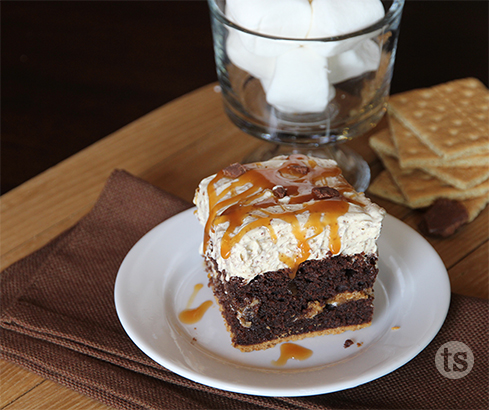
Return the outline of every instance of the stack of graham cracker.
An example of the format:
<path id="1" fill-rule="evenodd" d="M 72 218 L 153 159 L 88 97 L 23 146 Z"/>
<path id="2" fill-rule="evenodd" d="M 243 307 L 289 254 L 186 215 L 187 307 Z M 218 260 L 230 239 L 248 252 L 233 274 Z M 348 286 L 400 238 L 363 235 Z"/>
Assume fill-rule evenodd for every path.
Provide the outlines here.
<path id="1" fill-rule="evenodd" d="M 388 110 L 389 129 L 384 129 L 370 137 L 370 145 L 381 159 L 386 169 L 374 180 L 369 189 L 371 193 L 414 208 L 421 208 L 429 206 L 438 198 L 447 198 L 461 201 L 469 212 L 469 223 L 481 212 L 489 201 L 489 92 L 481 82 L 473 78 L 466 78 L 423 89 L 414 90 L 392 96 L 389 101 Z"/>

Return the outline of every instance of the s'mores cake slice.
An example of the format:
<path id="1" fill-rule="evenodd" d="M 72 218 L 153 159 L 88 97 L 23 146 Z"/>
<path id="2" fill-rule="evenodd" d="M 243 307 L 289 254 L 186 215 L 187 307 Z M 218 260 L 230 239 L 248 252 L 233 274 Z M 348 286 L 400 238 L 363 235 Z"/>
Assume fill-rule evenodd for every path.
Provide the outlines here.
<path id="1" fill-rule="evenodd" d="M 242 165 L 235 164 L 203 180 L 198 187 L 194 200 L 197 216 L 204 227 L 203 253 L 209 276 L 209 284 L 214 293 L 234 346 L 243 351 L 266 349 L 285 341 L 292 341 L 314 336 L 360 329 L 371 324 L 373 312 L 373 286 L 378 273 L 377 243 L 385 212 L 361 193 L 357 193 L 343 177 L 335 161 L 299 155 L 277 157 L 265 162 Z"/>

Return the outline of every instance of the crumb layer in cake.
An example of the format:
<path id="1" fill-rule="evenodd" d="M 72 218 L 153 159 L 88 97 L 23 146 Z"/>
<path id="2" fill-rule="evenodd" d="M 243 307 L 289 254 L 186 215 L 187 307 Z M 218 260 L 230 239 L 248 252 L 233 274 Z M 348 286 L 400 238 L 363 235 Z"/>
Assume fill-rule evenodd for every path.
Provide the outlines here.
<path id="1" fill-rule="evenodd" d="M 373 286 L 378 273 L 376 256 L 360 254 L 351 256 L 338 255 L 319 260 L 309 260 L 301 263 L 294 277 L 289 268 L 267 273 L 256 277 L 248 283 L 241 278 L 235 277 L 224 281 L 224 273 L 216 271 L 216 263 L 209 262 L 210 283 L 231 337 L 233 345 L 243 351 L 248 351 L 264 349 L 286 341 L 292 341 L 324 334 L 335 334 L 350 330 L 356 330 L 370 325 L 373 313 Z"/>

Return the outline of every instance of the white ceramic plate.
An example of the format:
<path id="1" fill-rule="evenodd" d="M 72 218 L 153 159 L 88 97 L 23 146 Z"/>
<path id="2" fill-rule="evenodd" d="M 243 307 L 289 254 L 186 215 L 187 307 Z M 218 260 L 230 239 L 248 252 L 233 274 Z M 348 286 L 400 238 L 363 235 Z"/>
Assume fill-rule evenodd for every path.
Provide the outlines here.
<path id="1" fill-rule="evenodd" d="M 120 267 L 115 286 L 115 304 L 120 320 L 128 335 L 141 350 L 159 364 L 184 377 L 209 386 L 239 393 L 268 396 L 305 396 L 332 392 L 357 386 L 383 376 L 408 362 L 427 346 L 442 326 L 448 310 L 450 299 L 450 287 L 447 272 L 439 256 L 424 238 L 399 220 L 387 214 L 379 244 L 379 274 L 375 287 L 375 311 L 372 326 L 358 331 L 306 339 L 296 343 L 314 351 L 307 361 L 289 360 L 285 366 L 277 367 L 271 363 L 280 357 L 280 346 L 263 351 L 243 353 L 232 347 L 219 310 L 215 302 L 200 321 L 192 326 L 179 322 L 178 314 L 185 309 L 197 283 L 207 284 L 207 278 L 199 251 L 203 230 L 190 209 L 173 217 L 154 228 L 139 241 L 128 254 Z M 205 285 L 196 295 L 192 308 L 207 300 L 214 300 L 210 289 Z M 346 338 L 355 342 L 351 347 L 343 348 Z"/>

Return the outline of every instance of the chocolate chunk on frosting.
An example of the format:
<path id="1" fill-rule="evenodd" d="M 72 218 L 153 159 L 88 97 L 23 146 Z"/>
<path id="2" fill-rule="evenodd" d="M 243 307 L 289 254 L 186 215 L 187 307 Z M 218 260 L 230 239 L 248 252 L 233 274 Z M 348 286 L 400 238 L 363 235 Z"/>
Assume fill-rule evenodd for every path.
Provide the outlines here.
<path id="1" fill-rule="evenodd" d="M 285 197 L 287 194 L 287 189 L 282 186 L 275 186 L 272 190 L 272 191 L 276 197 L 280 199 Z"/>
<path id="2" fill-rule="evenodd" d="M 247 170 L 242 164 L 238 163 L 234 163 L 223 169 L 223 173 L 225 177 L 233 178 L 237 178 L 245 173 L 246 173 Z"/>
<path id="3" fill-rule="evenodd" d="M 293 164 L 288 168 L 291 170 L 296 173 L 301 175 L 305 175 L 309 172 L 309 168 L 307 166 L 298 164 Z"/>
<path id="4" fill-rule="evenodd" d="M 468 221 L 468 212 L 464 205 L 457 201 L 444 198 L 438 198 L 433 204 L 425 213 L 422 220 L 419 225 L 420 230 L 426 235 L 431 235 L 436 236 L 447 237 L 455 233 L 456 230 Z"/>
<path id="5" fill-rule="evenodd" d="M 340 197 L 341 195 L 339 191 L 335 189 L 330 187 L 325 186 L 323 187 L 314 187 L 312 190 L 313 195 L 318 199 L 329 199 L 337 197 Z"/>

